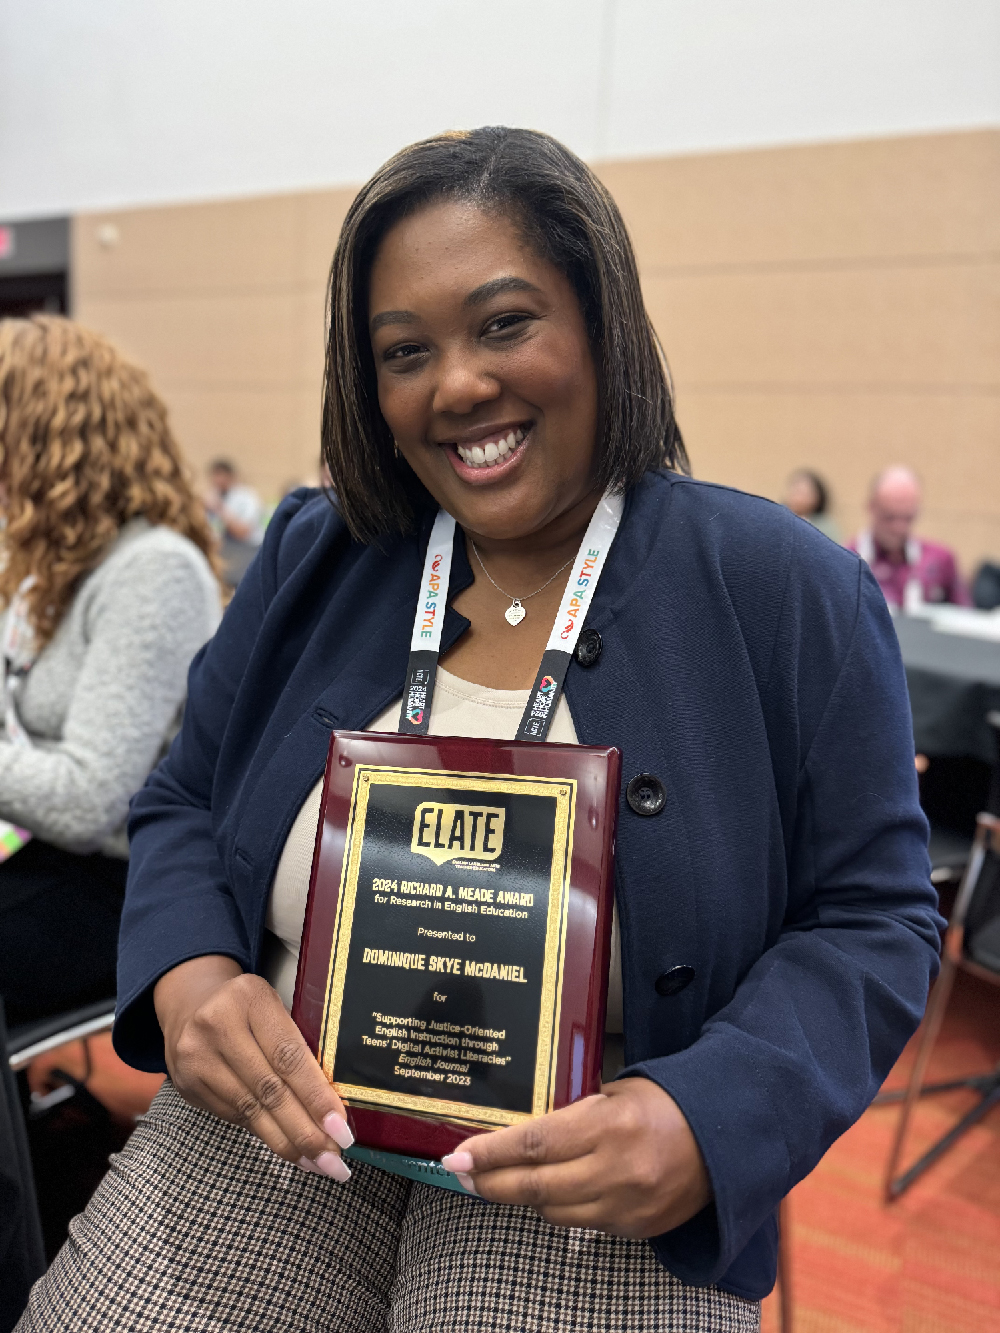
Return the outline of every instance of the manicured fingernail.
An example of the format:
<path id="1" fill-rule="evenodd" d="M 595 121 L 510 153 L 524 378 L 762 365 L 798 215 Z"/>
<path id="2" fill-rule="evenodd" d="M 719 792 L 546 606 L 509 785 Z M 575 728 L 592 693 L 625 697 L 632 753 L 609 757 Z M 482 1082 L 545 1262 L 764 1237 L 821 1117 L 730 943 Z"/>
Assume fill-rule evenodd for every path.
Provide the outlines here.
<path id="1" fill-rule="evenodd" d="M 306 1157 L 302 1156 L 297 1160 L 296 1165 L 305 1172 L 312 1173 L 317 1173 L 314 1163 Z"/>
<path id="2" fill-rule="evenodd" d="M 441 1165 L 447 1170 L 456 1174 L 470 1172 L 474 1164 L 472 1154 L 467 1151 L 459 1151 L 445 1156 L 441 1160 Z"/>
<path id="3" fill-rule="evenodd" d="M 344 1183 L 351 1178 L 351 1171 L 338 1154 L 328 1151 L 320 1154 L 315 1160 L 316 1168 L 323 1174 L 340 1183 Z"/>
<path id="4" fill-rule="evenodd" d="M 464 1173 L 456 1172 L 456 1177 L 466 1191 L 474 1195 L 478 1194 L 474 1184 L 470 1176 Z"/>
<path id="5" fill-rule="evenodd" d="M 352 1146 L 354 1142 L 354 1137 L 345 1119 L 337 1113 L 331 1112 L 324 1118 L 322 1125 L 323 1131 L 339 1145 L 343 1150 Z"/>

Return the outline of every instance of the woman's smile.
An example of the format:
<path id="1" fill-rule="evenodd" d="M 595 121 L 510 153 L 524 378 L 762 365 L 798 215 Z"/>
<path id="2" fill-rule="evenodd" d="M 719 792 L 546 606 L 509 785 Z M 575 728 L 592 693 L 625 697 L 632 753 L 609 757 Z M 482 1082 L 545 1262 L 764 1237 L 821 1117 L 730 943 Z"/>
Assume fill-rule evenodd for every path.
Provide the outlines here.
<path id="1" fill-rule="evenodd" d="M 530 442 L 533 423 L 527 422 L 514 428 L 487 428 L 479 435 L 467 434 L 464 440 L 446 441 L 443 446 L 459 478 L 473 485 L 488 484 L 511 473 L 523 457 Z"/>

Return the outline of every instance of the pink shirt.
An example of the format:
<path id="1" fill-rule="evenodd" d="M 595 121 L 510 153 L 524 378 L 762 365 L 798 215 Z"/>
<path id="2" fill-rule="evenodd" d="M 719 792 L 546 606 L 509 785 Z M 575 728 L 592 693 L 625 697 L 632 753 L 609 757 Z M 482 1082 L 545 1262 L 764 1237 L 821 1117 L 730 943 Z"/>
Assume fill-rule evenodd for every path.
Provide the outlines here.
<path id="1" fill-rule="evenodd" d="M 869 565 L 882 590 L 888 604 L 892 607 L 904 607 L 906 603 L 906 587 L 913 580 L 919 587 L 922 600 L 929 603 L 953 603 L 966 606 L 972 605 L 969 593 L 959 573 L 954 553 L 946 546 L 919 538 L 910 538 L 904 552 L 891 556 L 875 543 L 870 532 L 866 530 L 859 533 L 848 543 L 848 547 L 858 553 Z"/>

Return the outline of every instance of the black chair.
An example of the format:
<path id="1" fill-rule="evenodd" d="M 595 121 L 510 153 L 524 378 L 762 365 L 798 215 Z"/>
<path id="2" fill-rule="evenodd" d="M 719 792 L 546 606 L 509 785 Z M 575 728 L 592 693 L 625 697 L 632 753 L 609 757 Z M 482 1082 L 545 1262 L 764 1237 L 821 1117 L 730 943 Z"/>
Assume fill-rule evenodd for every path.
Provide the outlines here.
<path id="1" fill-rule="evenodd" d="M 2 1090 L 0 1098 L 0 1333 L 7 1333 L 14 1328 L 26 1304 L 31 1286 L 45 1270 L 46 1262 L 30 1155 L 17 1083 L 9 1064 L 5 1022 L 0 1000 L 0 1047 Z"/>
<path id="2" fill-rule="evenodd" d="M 993 732 L 995 745 L 994 762 L 988 767 L 977 759 L 929 759 L 921 771 L 921 801 L 930 823 L 929 853 L 931 864 L 931 882 L 940 890 L 960 883 L 972 853 L 975 814 L 982 809 L 1000 816 L 1000 712 L 994 710 L 985 716 Z"/>
<path id="3" fill-rule="evenodd" d="M 994 562 L 984 561 L 977 570 L 972 583 L 972 597 L 974 606 L 979 609 L 989 611 L 1000 606 L 1000 565 Z"/>
<path id="4" fill-rule="evenodd" d="M 27 1125 L 21 1120 L 26 1163 L 34 1178 L 30 1195 L 32 1214 L 40 1224 L 43 1256 L 53 1257 L 65 1238 L 69 1219 L 83 1208 L 105 1171 L 109 1154 L 119 1149 L 128 1131 L 116 1125 L 105 1107 L 94 1097 L 87 1086 L 91 1070 L 89 1038 L 110 1029 L 114 1020 L 115 999 L 110 997 L 63 1014 L 11 1028 L 3 1055 L 4 1076 L 9 1082 L 17 1101 L 17 1116 L 26 1108 Z M 81 1079 L 57 1067 L 48 1071 L 52 1091 L 28 1095 L 23 1073 L 35 1059 L 58 1047 L 78 1042 L 83 1046 L 87 1068 Z M 6 1332 L 0 1321 L 0 1333 Z"/>
<path id="5" fill-rule="evenodd" d="M 16 1072 L 28 1066 L 33 1060 L 50 1050 L 73 1041 L 82 1040 L 108 1030 L 113 1026 L 116 998 L 111 997 L 79 1008 L 70 1012 L 12 1028 L 7 1037 L 8 1060 L 10 1069 Z"/>
<path id="6" fill-rule="evenodd" d="M 1000 817 L 987 811 L 978 816 L 976 834 L 945 938 L 941 971 L 930 999 L 912 1073 L 906 1089 L 880 1094 L 875 1104 L 903 1103 L 887 1165 L 884 1188 L 887 1203 L 899 1198 L 906 1189 L 994 1107 L 1000 1104 L 1000 1065 L 987 1073 L 929 1085 L 924 1080 L 957 972 L 961 969 L 1000 986 Z M 970 1089 L 979 1095 L 977 1104 L 910 1167 L 899 1172 L 907 1132 L 916 1102 L 922 1096 L 959 1090 Z"/>
<path id="7" fill-rule="evenodd" d="M 959 882 L 968 864 L 972 852 L 973 840 L 955 831 L 931 822 L 928 852 L 931 864 L 931 881 L 938 890 L 949 884 Z"/>

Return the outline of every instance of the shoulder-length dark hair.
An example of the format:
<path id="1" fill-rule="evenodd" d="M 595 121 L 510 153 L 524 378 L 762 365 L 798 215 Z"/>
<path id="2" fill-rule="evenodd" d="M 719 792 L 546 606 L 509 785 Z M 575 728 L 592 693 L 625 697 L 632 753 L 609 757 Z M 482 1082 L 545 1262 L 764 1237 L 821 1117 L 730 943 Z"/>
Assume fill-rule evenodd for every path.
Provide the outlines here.
<path id="1" fill-rule="evenodd" d="M 450 197 L 513 214 L 534 247 L 569 279 L 580 301 L 597 370 L 599 390 L 598 485 L 621 492 L 635 484 L 646 470 L 665 466 L 688 471 L 687 454 L 675 421 L 666 358 L 644 306 L 636 262 L 624 221 L 608 190 L 579 158 L 548 135 L 524 129 L 486 127 L 471 131 L 448 133 L 408 146 L 385 163 L 360 191 L 347 214 L 332 263 L 328 293 L 329 330 L 326 357 L 322 433 L 323 453 L 342 514 L 355 538 L 365 542 L 412 529 L 416 511 L 429 503 L 427 492 L 395 450 L 391 434 L 381 414 L 368 328 L 368 292 L 371 267 L 380 242 L 396 221 L 433 201 Z"/>

